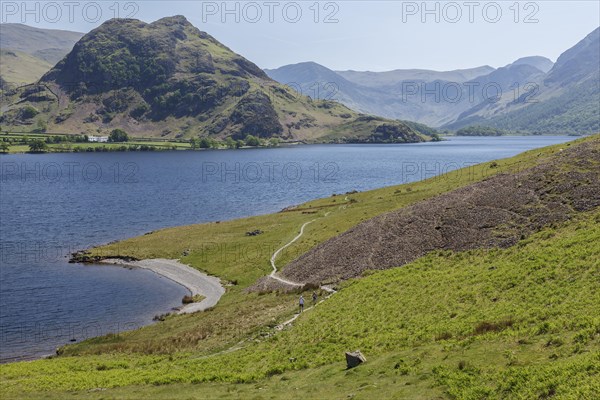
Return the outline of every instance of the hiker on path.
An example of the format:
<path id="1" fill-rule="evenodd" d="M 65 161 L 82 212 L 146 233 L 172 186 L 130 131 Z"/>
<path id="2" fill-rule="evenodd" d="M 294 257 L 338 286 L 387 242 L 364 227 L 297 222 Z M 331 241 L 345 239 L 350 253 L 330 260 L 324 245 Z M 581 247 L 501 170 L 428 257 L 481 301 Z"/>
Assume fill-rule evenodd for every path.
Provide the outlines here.
<path id="1" fill-rule="evenodd" d="M 302 295 L 301 294 L 299 301 L 299 312 L 302 313 L 304 306 L 304 299 Z"/>
<path id="2" fill-rule="evenodd" d="M 318 297 L 316 291 L 313 291 L 312 296 L 313 305 L 316 305 L 317 299 Z"/>

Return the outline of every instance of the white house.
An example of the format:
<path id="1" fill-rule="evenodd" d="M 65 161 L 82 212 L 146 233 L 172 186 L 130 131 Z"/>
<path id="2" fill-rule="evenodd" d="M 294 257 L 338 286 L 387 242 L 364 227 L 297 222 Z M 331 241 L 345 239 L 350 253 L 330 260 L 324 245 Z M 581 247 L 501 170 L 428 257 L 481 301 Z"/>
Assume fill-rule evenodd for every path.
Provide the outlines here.
<path id="1" fill-rule="evenodd" d="M 88 141 L 91 142 L 97 142 L 104 143 L 108 142 L 109 137 L 107 136 L 88 136 Z"/>

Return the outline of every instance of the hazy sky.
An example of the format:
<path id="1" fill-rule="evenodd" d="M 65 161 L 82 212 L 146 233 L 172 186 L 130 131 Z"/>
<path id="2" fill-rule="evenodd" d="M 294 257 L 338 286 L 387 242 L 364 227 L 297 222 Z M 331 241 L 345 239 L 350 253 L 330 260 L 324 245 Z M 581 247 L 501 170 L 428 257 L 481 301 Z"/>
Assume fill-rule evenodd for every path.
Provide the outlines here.
<path id="1" fill-rule="evenodd" d="M 541 55 L 553 60 L 600 25 L 600 2 L 596 1 L 462 1 L 423 2 L 397 1 L 257 1 L 253 2 L 189 1 L 109 1 L 81 2 L 66 0 L 35 2 L 3 1 L 0 8 L 2 22 L 18 22 L 41 27 L 87 32 L 108 18 L 130 16 L 149 22 L 167 16 L 182 14 L 196 26 L 263 68 L 275 68 L 283 65 L 305 61 L 314 61 L 336 70 L 349 69 L 379 71 L 410 68 L 445 70 L 474 67 L 487 64 L 497 68 L 524 56 Z"/>

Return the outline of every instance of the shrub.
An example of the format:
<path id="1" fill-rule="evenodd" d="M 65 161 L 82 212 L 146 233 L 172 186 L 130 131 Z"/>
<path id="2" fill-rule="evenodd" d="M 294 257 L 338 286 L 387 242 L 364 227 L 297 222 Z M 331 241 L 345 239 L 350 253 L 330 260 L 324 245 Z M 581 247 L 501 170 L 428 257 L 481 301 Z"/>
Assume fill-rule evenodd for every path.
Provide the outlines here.
<path id="1" fill-rule="evenodd" d="M 512 318 L 508 318 L 498 322 L 492 322 L 484 321 L 480 323 L 475 327 L 474 332 L 475 335 L 484 334 L 490 332 L 499 332 L 513 326 L 514 322 Z"/>
<path id="2" fill-rule="evenodd" d="M 210 139 L 204 137 L 200 139 L 198 143 L 199 148 L 208 149 L 212 147 L 213 147 Z"/>
<path id="3" fill-rule="evenodd" d="M 28 105 L 18 110 L 17 115 L 18 119 L 30 119 L 34 117 L 39 114 L 39 111 L 35 108 L 32 106 Z"/>
<path id="4" fill-rule="evenodd" d="M 187 295 L 185 295 L 182 299 L 182 304 L 188 304 L 200 302 L 206 297 L 203 296 L 198 294 L 193 296 Z"/>
<path id="5" fill-rule="evenodd" d="M 436 335 L 435 338 L 436 341 L 448 340 L 452 338 L 452 334 L 449 332 L 447 330 Z"/>

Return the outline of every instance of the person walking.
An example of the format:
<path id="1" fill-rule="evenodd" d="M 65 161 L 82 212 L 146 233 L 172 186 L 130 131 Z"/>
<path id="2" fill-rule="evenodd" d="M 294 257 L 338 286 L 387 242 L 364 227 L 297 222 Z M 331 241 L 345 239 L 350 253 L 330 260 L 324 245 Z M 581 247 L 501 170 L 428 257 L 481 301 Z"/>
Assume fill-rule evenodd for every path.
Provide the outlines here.
<path id="1" fill-rule="evenodd" d="M 313 291 L 312 296 L 313 307 L 315 304 L 316 306 L 318 296 L 317 295 L 316 291 Z"/>
<path id="2" fill-rule="evenodd" d="M 299 313 L 302 313 L 303 312 L 304 304 L 304 299 L 302 295 L 301 294 L 299 301 Z"/>

